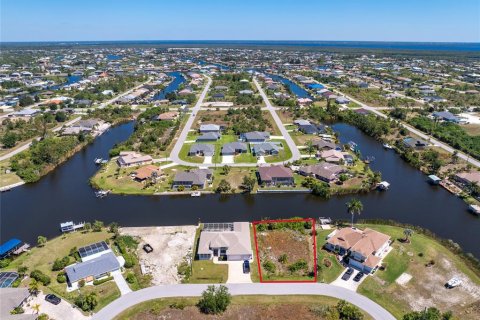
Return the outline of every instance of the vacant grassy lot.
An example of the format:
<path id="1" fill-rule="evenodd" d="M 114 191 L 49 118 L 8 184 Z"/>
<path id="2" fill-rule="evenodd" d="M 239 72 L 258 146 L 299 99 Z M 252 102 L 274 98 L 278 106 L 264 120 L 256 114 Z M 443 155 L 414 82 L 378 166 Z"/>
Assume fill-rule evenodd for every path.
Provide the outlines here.
<path id="1" fill-rule="evenodd" d="M 397 240 L 404 238 L 403 228 L 379 225 L 361 225 L 360 228 L 369 227 L 389 235 L 394 239 L 393 249 L 384 260 L 385 271 L 378 270 L 373 276 L 366 279 L 359 288 L 359 292 L 365 295 L 383 306 L 398 318 L 410 310 L 421 310 L 427 307 L 434 306 L 444 311 L 452 310 L 459 319 L 478 319 L 480 315 L 480 308 L 468 307 L 480 300 L 480 276 L 468 268 L 461 259 L 439 243 L 431 238 L 420 234 L 414 234 L 410 243 L 403 243 Z M 462 278 L 463 282 L 461 286 L 454 289 L 445 289 L 444 284 L 454 276 Z M 394 281 L 404 273 L 409 273 L 413 277 L 408 283 L 401 285 Z"/>
<path id="2" fill-rule="evenodd" d="M 23 254 L 13 261 L 8 267 L 0 271 L 16 271 L 19 266 L 24 266 L 28 268 L 27 274 L 34 270 L 40 270 L 51 278 L 51 284 L 46 287 L 41 286 L 40 289 L 47 293 L 52 292 L 71 302 L 75 299 L 79 292 L 75 291 L 76 292 L 66 293 L 66 284 L 61 284 L 56 281 L 56 277 L 59 272 L 51 270 L 53 262 L 58 258 L 62 258 L 69 255 L 71 249 L 80 247 L 97 242 L 110 239 L 114 235 L 105 231 L 100 232 L 77 232 L 66 234 L 50 240 L 42 247 L 34 247 L 28 252 Z M 86 286 L 80 289 L 80 293 L 85 294 L 92 292 L 96 292 L 99 303 L 95 310 L 97 311 L 115 299 L 120 296 L 120 292 L 114 282 L 110 281 L 97 286 Z M 30 280 L 21 282 L 21 286 L 28 287 Z M 70 262 L 74 262 L 73 257 Z"/>
<path id="3" fill-rule="evenodd" d="M 114 319 L 119 320 L 181 319 L 225 319 L 238 320 L 242 319 L 246 320 L 253 319 L 294 319 L 317 320 L 328 319 L 314 312 L 324 306 L 333 306 L 338 303 L 338 299 L 322 296 L 299 295 L 283 296 L 269 296 L 259 295 L 257 296 L 233 296 L 231 304 L 225 313 L 219 316 L 205 315 L 199 312 L 195 306 L 199 299 L 194 297 L 184 298 L 175 298 L 157 299 L 141 303 L 125 311 Z M 183 310 L 170 307 L 174 305 L 182 305 L 186 307 Z M 365 319 L 372 319 L 368 314 L 364 313 Z"/>
<path id="4" fill-rule="evenodd" d="M 478 124 L 470 124 L 466 125 L 462 125 L 462 128 L 471 136 L 479 136 L 480 134 L 480 125 Z"/>
<path id="5" fill-rule="evenodd" d="M 282 229 L 259 231 L 257 225 L 257 230 L 256 234 L 258 243 L 259 258 L 263 280 L 269 281 L 274 280 L 313 280 L 313 275 L 314 260 L 313 251 L 313 240 L 310 229 L 306 229 L 302 232 L 290 229 Z"/>
<path id="6" fill-rule="evenodd" d="M 326 236 L 334 230 L 317 230 L 317 255 L 319 268 L 317 273 L 318 281 L 320 282 L 329 283 L 335 280 L 344 270 L 343 266 L 339 263 L 335 255 L 322 248 L 326 242 Z"/>
<path id="7" fill-rule="evenodd" d="M 2 187 L 10 185 L 21 182 L 22 180 L 21 178 L 17 176 L 14 172 L 6 173 L 6 170 L 10 170 L 10 162 L 9 160 L 5 160 L 1 162 L 0 163 L 0 187 Z"/>

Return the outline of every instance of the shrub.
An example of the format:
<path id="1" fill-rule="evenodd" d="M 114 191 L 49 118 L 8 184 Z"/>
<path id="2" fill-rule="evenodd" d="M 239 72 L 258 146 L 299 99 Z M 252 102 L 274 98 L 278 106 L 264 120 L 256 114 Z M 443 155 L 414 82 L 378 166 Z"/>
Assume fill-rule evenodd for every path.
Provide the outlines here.
<path id="1" fill-rule="evenodd" d="M 186 189 L 185 188 L 183 185 L 181 185 L 177 187 L 177 191 L 182 192 Z"/>
<path id="2" fill-rule="evenodd" d="M 283 264 L 286 264 L 288 262 L 288 258 L 287 254 L 283 254 L 279 257 L 278 261 Z"/>
<path id="3" fill-rule="evenodd" d="M 178 301 L 180 302 L 175 302 L 169 305 L 169 307 L 173 309 L 184 310 L 184 309 L 186 306 L 184 301 Z"/>
<path id="4" fill-rule="evenodd" d="M 113 277 L 111 276 L 108 277 L 103 279 L 98 280 L 94 280 L 93 283 L 93 285 L 99 285 L 105 283 L 105 282 L 113 280 Z"/>
<path id="5" fill-rule="evenodd" d="M 136 260 L 134 256 L 132 254 L 126 253 L 127 254 L 123 254 L 125 261 L 124 267 L 127 268 L 131 268 L 136 264 Z"/>
<path id="6" fill-rule="evenodd" d="M 276 269 L 276 267 L 274 263 L 272 261 L 266 260 L 262 265 L 265 270 L 270 273 L 275 273 Z"/>
<path id="7" fill-rule="evenodd" d="M 359 308 L 343 300 L 342 300 L 337 303 L 336 308 L 339 314 L 339 319 L 354 320 L 361 320 L 365 318 Z"/>
<path id="8" fill-rule="evenodd" d="M 81 294 L 75 298 L 75 299 L 74 303 L 85 312 L 90 311 L 91 311 L 96 307 L 98 303 L 96 294 L 95 293 L 91 293 L 87 295 L 86 296 Z"/>
<path id="9" fill-rule="evenodd" d="M 78 282 L 78 287 L 82 288 L 83 287 L 85 286 L 85 281 L 86 280 L 82 279 Z"/>
<path id="10" fill-rule="evenodd" d="M 58 271 L 63 269 L 70 263 L 70 259 L 69 256 L 65 256 L 64 258 L 60 259 L 57 258 L 54 262 L 52 266 L 52 271 Z"/>
<path id="11" fill-rule="evenodd" d="M 11 259 L 7 258 L 0 260 L 0 268 L 4 268 L 8 266 L 11 262 Z"/>
<path id="12" fill-rule="evenodd" d="M 39 270 L 34 270 L 30 273 L 30 277 L 41 283 L 45 286 L 48 286 L 51 282 L 51 281 L 50 277 L 46 275 L 42 272 Z"/>
<path id="13" fill-rule="evenodd" d="M 136 280 L 136 278 L 134 274 L 132 273 L 128 273 L 126 279 L 127 282 L 131 284 L 133 284 Z"/>
<path id="14" fill-rule="evenodd" d="M 222 285 L 217 288 L 215 286 L 211 285 L 202 293 L 202 297 L 197 305 L 201 312 L 208 314 L 220 314 L 226 310 L 231 301 L 231 296 L 228 291 L 228 288 Z"/>
<path id="15" fill-rule="evenodd" d="M 262 232 L 267 230 L 267 228 L 266 224 L 259 224 L 256 226 L 257 230 L 257 231 Z"/>
<path id="16" fill-rule="evenodd" d="M 308 268 L 308 264 L 307 263 L 304 259 L 301 259 L 292 264 L 288 267 L 289 271 L 293 273 L 294 272 L 301 270 L 304 270 Z"/>
<path id="17" fill-rule="evenodd" d="M 63 273 L 60 273 L 58 274 L 56 279 L 58 283 L 65 283 L 67 280 L 65 273 L 61 272 Z"/>

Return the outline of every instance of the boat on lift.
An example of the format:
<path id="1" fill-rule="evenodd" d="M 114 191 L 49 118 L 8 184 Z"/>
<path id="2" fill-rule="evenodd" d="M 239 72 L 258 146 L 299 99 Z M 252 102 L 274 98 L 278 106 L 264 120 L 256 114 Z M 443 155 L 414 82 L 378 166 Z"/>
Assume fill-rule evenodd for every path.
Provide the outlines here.
<path id="1" fill-rule="evenodd" d="M 110 192 L 110 190 L 99 190 L 95 192 L 95 196 L 98 198 L 103 198 L 107 196 Z"/>
<path id="2" fill-rule="evenodd" d="M 383 148 L 390 150 L 394 148 L 393 146 L 387 143 L 384 143 L 383 146 Z"/>

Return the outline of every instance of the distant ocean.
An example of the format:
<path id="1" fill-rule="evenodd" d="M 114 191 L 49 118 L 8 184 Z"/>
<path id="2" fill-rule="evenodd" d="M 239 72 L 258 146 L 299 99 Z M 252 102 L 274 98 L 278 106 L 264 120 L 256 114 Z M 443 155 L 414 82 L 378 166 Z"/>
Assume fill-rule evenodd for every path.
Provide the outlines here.
<path id="1" fill-rule="evenodd" d="M 242 47 L 247 46 L 270 47 L 306 47 L 350 49 L 401 50 L 430 51 L 451 51 L 474 52 L 480 52 L 480 43 L 429 42 L 383 42 L 361 41 L 265 41 L 243 40 L 140 40 L 132 41 L 69 41 L 47 42 L 0 42 L 0 45 L 5 47 L 12 46 L 18 47 L 27 46 L 76 46 L 127 45 L 180 46 L 186 46 L 191 47 L 196 45 L 201 46 L 226 46 L 233 47 L 238 46 Z"/>

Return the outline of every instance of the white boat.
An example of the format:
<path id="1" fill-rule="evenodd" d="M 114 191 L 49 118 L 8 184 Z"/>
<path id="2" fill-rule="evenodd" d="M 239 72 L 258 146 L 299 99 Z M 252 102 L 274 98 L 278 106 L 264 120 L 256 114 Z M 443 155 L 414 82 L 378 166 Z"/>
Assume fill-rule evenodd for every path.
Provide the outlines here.
<path id="1" fill-rule="evenodd" d="M 470 211 L 475 214 L 478 215 L 480 215 L 480 206 L 478 205 L 471 204 L 470 206 L 469 204 L 469 211 Z"/>
<path id="2" fill-rule="evenodd" d="M 386 181 L 383 181 L 377 184 L 377 188 L 380 190 L 388 190 L 390 185 L 391 184 Z"/>
<path id="3" fill-rule="evenodd" d="M 201 196 L 201 192 L 199 191 L 194 191 L 192 192 L 191 193 L 191 197 L 199 197 Z"/>
<path id="4" fill-rule="evenodd" d="M 393 149 L 393 146 L 389 145 L 391 144 L 385 143 L 384 142 L 383 147 L 386 149 Z"/>
<path id="5" fill-rule="evenodd" d="M 97 165 L 102 163 L 103 159 L 101 158 L 95 158 L 94 163 L 97 164 Z"/>
<path id="6" fill-rule="evenodd" d="M 458 286 L 462 284 L 462 280 L 456 277 L 451 278 L 447 283 L 446 286 L 449 288 L 453 288 Z"/>
<path id="7" fill-rule="evenodd" d="M 103 161 L 102 159 L 100 163 L 103 164 L 105 164 L 109 161 L 105 159 L 103 159 Z"/>
<path id="8" fill-rule="evenodd" d="M 102 198 L 108 195 L 110 191 L 111 190 L 98 190 L 100 191 L 96 191 L 95 194 L 97 198 Z"/>

